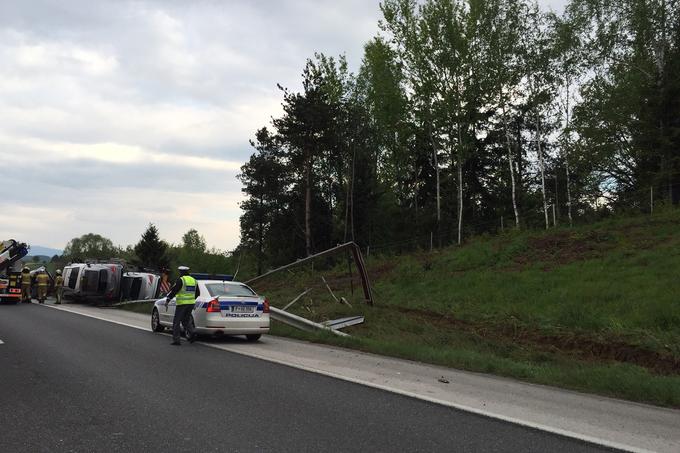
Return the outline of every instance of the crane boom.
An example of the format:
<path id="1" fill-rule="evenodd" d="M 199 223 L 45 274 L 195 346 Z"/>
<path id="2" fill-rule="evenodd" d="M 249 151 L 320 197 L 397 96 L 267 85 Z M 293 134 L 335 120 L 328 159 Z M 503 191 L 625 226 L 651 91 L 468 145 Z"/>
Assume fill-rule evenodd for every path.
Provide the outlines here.
<path id="1" fill-rule="evenodd" d="M 0 243 L 0 274 L 2 273 L 13 264 L 28 254 L 29 246 L 25 243 L 20 243 L 12 239 Z"/>

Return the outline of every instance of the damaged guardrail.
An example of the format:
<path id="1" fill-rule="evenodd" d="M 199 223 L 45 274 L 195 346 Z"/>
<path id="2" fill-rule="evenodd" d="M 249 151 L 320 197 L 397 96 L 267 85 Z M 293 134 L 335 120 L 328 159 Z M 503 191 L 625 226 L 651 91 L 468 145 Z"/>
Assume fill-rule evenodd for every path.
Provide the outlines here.
<path id="1" fill-rule="evenodd" d="M 258 281 L 276 273 L 314 260 L 320 258 L 332 255 L 342 250 L 347 249 L 353 254 L 354 260 L 360 275 L 365 299 L 367 304 L 373 305 L 374 303 L 371 287 L 362 253 L 358 245 L 353 242 L 349 242 L 307 257 L 281 267 L 275 269 L 243 282 L 251 286 Z"/>
<path id="2" fill-rule="evenodd" d="M 159 299 L 144 299 L 142 300 L 136 300 L 119 302 L 114 304 L 101 305 L 98 307 L 103 308 L 116 308 L 122 306 L 128 305 L 146 303 L 155 302 Z"/>
<path id="3" fill-rule="evenodd" d="M 270 307 L 271 312 L 270 313 L 272 319 L 286 324 L 298 329 L 311 332 L 316 331 L 327 331 L 342 337 L 349 337 L 349 335 L 322 324 L 317 323 L 285 311 L 274 307 Z"/>
<path id="4" fill-rule="evenodd" d="M 332 320 L 326 321 L 322 323 L 325 326 L 330 328 L 334 330 L 338 330 L 344 328 L 364 323 L 365 319 L 363 316 L 351 316 L 353 317 L 348 317 Z"/>

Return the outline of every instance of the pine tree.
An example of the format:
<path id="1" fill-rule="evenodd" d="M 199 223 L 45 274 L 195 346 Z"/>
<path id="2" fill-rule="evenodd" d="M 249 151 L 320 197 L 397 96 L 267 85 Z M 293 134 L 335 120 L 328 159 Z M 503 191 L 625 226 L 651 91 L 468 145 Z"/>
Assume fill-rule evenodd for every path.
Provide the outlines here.
<path id="1" fill-rule="evenodd" d="M 143 233 L 140 241 L 135 245 L 134 250 L 137 260 L 137 264 L 145 268 L 158 269 L 166 268 L 169 264 L 169 260 L 167 256 L 168 244 L 159 237 L 158 231 L 155 225 L 149 224 L 147 230 Z"/>

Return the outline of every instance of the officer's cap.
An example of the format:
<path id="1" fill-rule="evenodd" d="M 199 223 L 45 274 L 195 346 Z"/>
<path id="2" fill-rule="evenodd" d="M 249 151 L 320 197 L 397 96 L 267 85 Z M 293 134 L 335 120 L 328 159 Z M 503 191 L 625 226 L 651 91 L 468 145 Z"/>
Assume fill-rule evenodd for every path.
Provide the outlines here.
<path id="1" fill-rule="evenodd" d="M 186 271 L 190 270 L 190 268 L 186 266 L 179 266 L 178 269 L 180 271 Z"/>

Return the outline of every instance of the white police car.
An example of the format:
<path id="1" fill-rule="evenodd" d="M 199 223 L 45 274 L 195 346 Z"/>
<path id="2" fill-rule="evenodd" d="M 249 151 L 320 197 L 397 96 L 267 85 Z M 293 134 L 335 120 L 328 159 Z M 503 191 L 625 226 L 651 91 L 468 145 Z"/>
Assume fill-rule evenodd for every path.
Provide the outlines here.
<path id="1" fill-rule="evenodd" d="M 269 332 L 270 326 L 270 310 L 268 301 L 254 292 L 251 288 L 242 283 L 230 281 L 226 275 L 224 279 L 205 277 L 200 274 L 192 274 L 197 280 L 200 292 L 192 316 L 195 332 L 200 335 L 245 335 L 249 341 L 256 341 L 264 334 Z M 172 299 L 166 308 L 166 298 L 156 300 L 152 312 L 151 325 L 153 332 L 161 332 L 168 328 L 172 329 L 173 320 L 176 307 L 176 298 Z"/>

